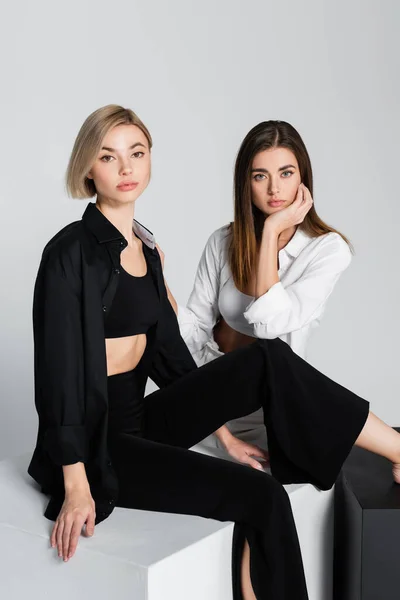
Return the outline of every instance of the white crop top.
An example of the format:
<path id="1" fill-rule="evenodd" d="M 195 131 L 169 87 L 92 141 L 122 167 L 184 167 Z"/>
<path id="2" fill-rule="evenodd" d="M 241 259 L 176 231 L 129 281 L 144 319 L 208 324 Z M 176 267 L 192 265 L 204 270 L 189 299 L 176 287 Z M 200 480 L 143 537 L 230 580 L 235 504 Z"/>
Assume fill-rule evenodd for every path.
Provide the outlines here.
<path id="1" fill-rule="evenodd" d="M 230 226 L 226 225 L 217 230 L 209 237 L 199 262 L 192 291 L 186 307 L 178 305 L 178 318 L 181 334 L 196 362 L 199 366 L 221 354 L 213 336 L 213 328 L 221 314 L 231 328 L 244 334 L 260 338 L 272 339 L 279 337 L 291 346 L 294 351 L 302 357 L 306 358 L 306 343 L 311 330 L 319 325 L 327 301 L 341 273 L 349 266 L 352 256 L 348 245 L 338 233 L 330 232 L 318 237 L 311 237 L 298 227 L 293 237 L 278 253 L 279 268 L 278 273 L 280 281 L 257 299 L 236 290 L 228 262 L 228 249 Z"/>
<path id="2" fill-rule="evenodd" d="M 234 284 L 232 276 L 230 277 L 220 291 L 218 298 L 218 308 L 220 314 L 231 328 L 243 334 L 250 336 L 254 336 L 254 326 L 247 321 L 244 316 L 244 313 L 249 304 L 254 298 L 238 290 Z"/>

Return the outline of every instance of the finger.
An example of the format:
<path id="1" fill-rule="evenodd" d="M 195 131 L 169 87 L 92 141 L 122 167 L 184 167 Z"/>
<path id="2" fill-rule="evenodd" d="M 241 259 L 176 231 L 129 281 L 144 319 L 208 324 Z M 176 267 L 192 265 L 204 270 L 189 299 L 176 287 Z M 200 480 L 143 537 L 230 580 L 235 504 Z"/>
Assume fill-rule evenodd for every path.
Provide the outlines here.
<path id="1" fill-rule="evenodd" d="M 307 202 L 312 204 L 313 202 L 313 201 L 310 190 L 305 186 L 303 184 L 304 195 L 305 193 L 305 198 Z"/>
<path id="2" fill-rule="evenodd" d="M 309 210 L 310 210 L 313 205 L 313 201 L 311 198 L 307 198 L 302 207 L 304 210 L 304 214 L 307 214 Z"/>
<path id="3" fill-rule="evenodd" d="M 262 457 L 265 461 L 269 461 L 269 453 L 265 449 L 258 447 L 257 448 L 260 453 L 258 456 Z"/>
<path id="4" fill-rule="evenodd" d="M 66 520 L 63 532 L 63 537 L 62 535 L 63 543 L 63 560 L 67 560 L 70 541 L 71 530 L 74 522 L 71 517 Z"/>
<path id="5" fill-rule="evenodd" d="M 307 195 L 311 196 L 311 194 L 310 189 L 306 186 L 305 185 L 303 182 L 302 185 L 304 191 Z"/>
<path id="6" fill-rule="evenodd" d="M 67 559 L 68 558 L 69 559 L 73 556 L 75 552 L 77 547 L 80 534 L 82 529 L 82 525 L 77 521 L 75 521 L 72 527 L 70 536 Z"/>
<path id="7" fill-rule="evenodd" d="M 57 544 L 58 556 L 61 557 L 62 555 L 62 537 L 64 526 L 64 520 L 60 520 L 57 531 Z"/>
<path id="8" fill-rule="evenodd" d="M 50 538 L 51 547 L 53 547 L 54 548 L 56 544 L 56 537 L 58 526 L 58 520 L 56 520 Z"/>
<path id="9" fill-rule="evenodd" d="M 95 516 L 94 512 L 91 512 L 88 517 L 86 523 L 86 534 L 87 536 L 91 536 L 94 534 L 95 522 Z"/>
<path id="10" fill-rule="evenodd" d="M 252 446 L 254 447 L 251 447 L 249 452 L 248 453 L 253 456 L 256 456 L 261 458 L 265 458 L 267 454 L 262 448 L 256 446 Z"/>
<path id="11" fill-rule="evenodd" d="M 304 193 L 303 188 L 301 183 L 298 188 L 298 190 L 294 202 L 298 202 L 300 205 L 303 201 L 304 197 Z"/>
<path id="12" fill-rule="evenodd" d="M 258 470 L 263 471 L 263 467 L 257 460 L 250 458 L 249 457 L 248 463 L 250 466 Z"/>

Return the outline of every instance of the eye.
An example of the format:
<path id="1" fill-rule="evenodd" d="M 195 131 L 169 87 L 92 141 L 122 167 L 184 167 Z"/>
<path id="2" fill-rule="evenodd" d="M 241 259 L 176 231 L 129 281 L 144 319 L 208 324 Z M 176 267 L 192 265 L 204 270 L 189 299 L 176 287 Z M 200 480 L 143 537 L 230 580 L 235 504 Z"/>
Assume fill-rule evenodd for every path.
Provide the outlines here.
<path id="1" fill-rule="evenodd" d="M 111 162 L 108 160 L 103 160 L 105 159 L 112 158 L 110 159 L 114 158 L 110 155 L 105 155 L 103 156 L 99 159 L 103 162 L 107 162 L 105 163 Z"/>
<path id="2" fill-rule="evenodd" d="M 291 171 L 285 171 L 281 174 L 284 175 L 286 173 L 288 173 L 290 175 L 294 173 Z M 285 178 L 287 178 L 286 176 Z"/>
<path id="3" fill-rule="evenodd" d="M 260 173 L 258 174 L 257 174 L 252 178 L 256 181 L 261 181 L 261 179 L 257 179 L 260 177 L 265 178 L 265 175 Z"/>
<path id="4" fill-rule="evenodd" d="M 137 155 L 140 155 L 144 156 L 144 152 L 140 151 L 136 152 L 132 155 L 136 157 L 134 158 L 141 158 L 141 156 L 140 157 Z"/>

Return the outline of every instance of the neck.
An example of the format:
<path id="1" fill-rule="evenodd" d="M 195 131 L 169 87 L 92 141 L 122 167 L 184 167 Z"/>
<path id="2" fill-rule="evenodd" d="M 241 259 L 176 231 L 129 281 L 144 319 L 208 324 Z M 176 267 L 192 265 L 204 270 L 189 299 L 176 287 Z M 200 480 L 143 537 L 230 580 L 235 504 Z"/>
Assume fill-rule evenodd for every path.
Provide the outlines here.
<path id="1" fill-rule="evenodd" d="M 122 205 L 118 203 L 113 204 L 109 201 L 97 196 L 96 202 L 96 206 L 113 225 L 117 228 L 127 241 L 129 246 L 132 246 L 135 237 L 132 229 L 134 214 L 135 203 L 133 202 Z"/>

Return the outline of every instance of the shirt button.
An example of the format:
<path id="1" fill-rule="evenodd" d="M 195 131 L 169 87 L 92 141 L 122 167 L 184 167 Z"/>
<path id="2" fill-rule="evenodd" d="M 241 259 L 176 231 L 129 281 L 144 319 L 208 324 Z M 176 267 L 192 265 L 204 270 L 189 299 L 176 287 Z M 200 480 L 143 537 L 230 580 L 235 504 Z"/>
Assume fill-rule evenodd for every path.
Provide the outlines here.
<path id="1" fill-rule="evenodd" d="M 123 247 L 125 246 L 126 242 L 123 240 L 120 241 L 120 246 Z"/>
<path id="2" fill-rule="evenodd" d="M 114 271 L 114 273 L 118 275 L 120 273 L 120 269 L 119 268 L 115 268 Z"/>
<path id="3" fill-rule="evenodd" d="M 109 505 L 113 505 L 114 503 L 114 499 L 110 499 L 108 502 Z"/>
<path id="4" fill-rule="evenodd" d="M 106 312 L 107 308 L 104 304 L 102 307 L 103 312 Z"/>
<path id="5" fill-rule="evenodd" d="M 111 461 L 107 461 L 107 466 L 109 467 L 113 466 L 112 465 Z"/>

